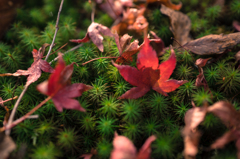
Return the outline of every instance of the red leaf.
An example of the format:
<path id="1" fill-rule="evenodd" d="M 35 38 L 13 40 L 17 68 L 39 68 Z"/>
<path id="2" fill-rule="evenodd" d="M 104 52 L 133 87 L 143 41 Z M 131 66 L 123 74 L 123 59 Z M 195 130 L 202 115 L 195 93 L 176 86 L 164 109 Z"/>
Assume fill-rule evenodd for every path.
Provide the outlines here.
<path id="1" fill-rule="evenodd" d="M 158 63 L 158 59 L 156 53 L 151 47 L 149 43 L 149 40 L 146 38 L 144 43 L 138 55 L 137 61 L 137 65 L 138 69 L 135 68 L 130 66 L 124 65 L 120 65 L 113 63 L 114 66 L 117 67 L 120 73 L 126 81 L 133 85 L 138 87 L 131 89 L 121 96 L 120 99 L 135 99 L 141 97 L 151 89 L 153 89 L 162 94 L 166 96 L 168 92 L 174 91 L 176 89 L 181 85 L 187 82 L 188 81 L 183 80 L 179 81 L 175 80 L 168 80 L 168 79 L 172 73 L 175 68 L 176 64 L 176 59 L 174 51 L 172 49 L 172 54 L 168 60 L 159 65 Z"/>
<path id="2" fill-rule="evenodd" d="M 115 136 L 113 142 L 113 146 L 114 148 L 111 154 L 111 155 L 110 159 L 124 159 L 150 159 L 151 149 L 150 147 L 152 142 L 156 140 L 156 137 L 153 135 L 148 138 L 145 142 L 141 149 L 140 150 L 138 154 L 137 151 L 134 145 L 127 137 L 123 136 L 119 136 L 119 135 L 115 133 Z"/>
<path id="3" fill-rule="evenodd" d="M 0 76 L 19 76 L 23 75 L 28 76 L 27 80 L 26 85 L 29 85 L 34 82 L 38 80 L 38 79 L 41 75 L 41 70 L 45 72 L 47 72 L 52 73 L 54 70 L 50 65 L 49 63 L 43 60 L 42 60 L 45 49 L 50 44 L 44 44 L 38 51 L 35 49 L 34 48 L 32 52 L 34 60 L 34 61 L 31 66 L 28 70 L 17 70 L 17 72 L 13 73 L 0 74 Z"/>
<path id="4" fill-rule="evenodd" d="M 111 33 L 110 29 L 105 26 L 102 25 L 94 22 L 92 22 L 90 26 L 89 25 L 88 30 L 86 36 L 82 39 L 74 39 L 69 41 L 77 43 L 83 43 L 87 42 L 91 39 L 93 43 L 97 46 L 100 51 L 103 52 L 104 49 L 102 41 L 103 41 L 103 36 L 101 35 L 113 37 L 115 36 Z"/>
<path id="5" fill-rule="evenodd" d="M 61 55 L 59 55 L 59 60 L 54 72 L 53 73 L 49 78 L 49 80 L 42 83 L 37 86 L 37 89 L 42 93 L 49 96 L 52 96 L 52 99 L 58 111 L 61 112 L 63 111 L 63 108 L 68 109 L 75 109 L 81 111 L 85 111 L 85 109 L 81 107 L 80 103 L 76 100 L 71 98 L 73 98 L 81 96 L 83 92 L 88 90 L 92 88 L 93 87 L 80 83 L 76 83 L 71 85 L 70 79 L 73 72 L 73 64 L 66 66 L 63 60 Z"/>

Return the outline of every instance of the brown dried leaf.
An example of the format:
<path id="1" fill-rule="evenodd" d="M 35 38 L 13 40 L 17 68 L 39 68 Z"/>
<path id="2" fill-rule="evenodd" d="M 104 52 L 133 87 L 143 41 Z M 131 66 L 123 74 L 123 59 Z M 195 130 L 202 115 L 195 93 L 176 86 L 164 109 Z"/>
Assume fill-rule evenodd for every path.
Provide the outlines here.
<path id="1" fill-rule="evenodd" d="M 234 107 L 228 102 L 224 101 L 220 101 L 216 103 L 208 108 L 208 112 L 212 113 L 216 116 L 220 118 L 223 123 L 228 127 L 232 128 L 233 127 L 239 127 L 240 116 L 240 112 L 236 111 Z"/>
<path id="2" fill-rule="evenodd" d="M 230 131 L 226 132 L 223 136 L 219 138 L 212 144 L 211 144 L 210 148 L 213 149 L 223 148 L 226 144 L 236 139 L 236 136 L 235 136 L 233 131 Z"/>
<path id="3" fill-rule="evenodd" d="M 240 43 L 240 34 L 239 32 L 237 33 L 233 33 L 225 35 L 219 34 L 221 35 L 213 35 L 215 34 L 208 35 L 198 39 L 190 41 L 183 46 L 184 48 L 189 50 L 194 53 L 200 55 L 205 55 L 220 54 L 224 53 L 227 49 L 231 49 L 232 48 L 236 45 Z"/>
<path id="4" fill-rule="evenodd" d="M 83 41 L 83 43 L 87 42 L 91 39 L 93 43 L 97 46 L 100 51 L 103 52 L 104 48 L 103 45 L 102 41 L 103 43 L 103 36 L 101 35 L 112 37 L 114 37 L 114 34 L 112 34 L 109 28 L 103 25 L 93 22 L 92 22 L 90 26 L 89 25 L 88 30 L 86 36 L 82 39 L 73 39 L 69 41 L 77 43 L 82 43 Z"/>
<path id="5" fill-rule="evenodd" d="M 182 45 L 183 45 L 190 41 L 191 39 L 189 34 L 191 29 L 191 21 L 189 17 L 181 12 L 177 11 L 174 11 L 174 10 L 167 7 L 163 5 L 161 5 L 161 7 L 160 11 L 164 14 L 168 16 L 171 20 L 171 25 L 170 29 L 172 32 L 174 36 L 175 40 L 176 40 Z M 173 46 L 179 46 L 174 40 Z"/>
<path id="6" fill-rule="evenodd" d="M 203 107 L 196 107 L 192 108 L 186 112 L 184 120 L 185 120 L 185 126 L 182 132 L 182 134 L 184 138 L 184 155 L 186 159 L 194 158 L 196 155 L 198 151 L 198 145 L 201 134 L 200 133 L 197 129 L 197 127 L 204 119 L 206 115 L 207 111 L 207 104 L 205 103 Z"/>
<path id="7" fill-rule="evenodd" d="M 148 23 L 146 19 L 143 14 L 144 14 L 145 10 L 145 8 L 138 9 L 134 8 L 128 8 L 126 12 L 125 10 L 123 13 L 123 17 L 119 23 L 114 26 L 113 26 L 111 30 L 114 32 L 116 32 L 120 35 L 122 35 L 128 32 L 128 31 L 132 31 L 138 33 L 136 34 L 141 34 L 146 28 L 147 30 L 148 24 Z"/>
<path id="8" fill-rule="evenodd" d="M 205 76 L 204 76 L 202 67 L 204 67 L 209 59 L 210 59 L 212 58 L 205 59 L 199 58 L 201 59 L 197 59 L 195 63 L 198 67 L 199 75 L 198 75 L 195 83 L 196 87 L 198 87 L 203 86 L 205 91 L 210 91 L 209 87 L 205 78 Z"/>
<path id="9" fill-rule="evenodd" d="M 111 18 L 115 20 L 115 19 L 120 18 L 118 17 L 122 14 L 123 10 L 123 3 L 122 5 L 121 1 L 117 0 L 106 0 L 108 1 L 104 3 L 99 5 L 100 9 L 107 13 Z"/>
<path id="10" fill-rule="evenodd" d="M 10 136 L 4 134 L 6 133 L 2 132 L 0 134 L 0 159 L 4 159 L 8 158 L 9 155 L 16 147 L 15 143 L 13 141 Z"/>

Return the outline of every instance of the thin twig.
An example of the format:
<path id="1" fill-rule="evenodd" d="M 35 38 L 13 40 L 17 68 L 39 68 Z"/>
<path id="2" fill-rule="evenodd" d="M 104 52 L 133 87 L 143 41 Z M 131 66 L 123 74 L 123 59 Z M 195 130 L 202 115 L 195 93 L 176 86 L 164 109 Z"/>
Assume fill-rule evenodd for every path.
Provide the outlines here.
<path id="1" fill-rule="evenodd" d="M 16 120 L 10 124 L 9 124 L 6 126 L 0 129 L 0 131 L 2 131 L 6 130 L 6 132 L 8 131 L 13 127 L 20 123 L 26 119 L 32 114 L 36 111 L 49 100 L 53 97 L 51 96 L 50 96 L 47 98 L 38 105 L 35 107 L 30 111 L 26 114 L 20 118 Z"/>
<path id="2" fill-rule="evenodd" d="M 68 43 L 65 44 L 55 51 L 50 54 L 49 55 L 49 56 L 55 53 L 65 47 Z M 47 56 L 43 56 L 43 58 L 45 57 Z"/>
<path id="3" fill-rule="evenodd" d="M 28 88 L 29 84 L 26 84 L 24 87 L 24 89 L 21 93 L 18 99 L 15 104 L 10 116 L 8 122 L 6 126 L 7 126 L 11 125 L 13 120 L 18 106 L 23 96 Z M 10 129 L 5 132 L 7 134 L 5 135 L 10 135 L 11 130 Z"/>
<path id="4" fill-rule="evenodd" d="M 9 101 L 13 100 L 18 98 L 18 96 L 15 96 L 15 97 L 8 99 L 4 101 L 0 102 L 0 104 L 2 104 Z"/>
<path id="5" fill-rule="evenodd" d="M 88 61 L 84 63 L 81 64 L 84 65 L 96 60 L 101 59 L 114 58 L 119 58 L 117 57 L 99 57 Z"/>
<path id="6" fill-rule="evenodd" d="M 60 5 L 57 18 L 55 27 L 56 29 L 54 35 L 53 40 L 51 44 L 45 59 L 46 62 L 48 58 L 53 47 L 56 37 L 57 33 L 59 29 L 58 25 L 59 23 L 60 15 L 64 1 L 65 0 L 62 0 Z"/>
<path id="7" fill-rule="evenodd" d="M 72 48 L 64 53 L 63 52 L 63 56 L 68 53 L 77 49 L 83 45 L 82 43 Z M 49 63 L 50 65 L 60 57 L 58 56 L 50 62 Z"/>
<path id="8" fill-rule="evenodd" d="M 91 17 L 91 21 L 94 22 L 95 11 L 95 7 L 96 7 L 95 3 L 90 2 L 92 3 L 92 10 Z"/>
<path id="9" fill-rule="evenodd" d="M 12 98 L 13 98 L 18 84 L 20 77 L 18 77 L 17 81 L 14 87 L 12 94 Z M 13 99 L 11 102 L 11 105 L 13 105 Z"/>

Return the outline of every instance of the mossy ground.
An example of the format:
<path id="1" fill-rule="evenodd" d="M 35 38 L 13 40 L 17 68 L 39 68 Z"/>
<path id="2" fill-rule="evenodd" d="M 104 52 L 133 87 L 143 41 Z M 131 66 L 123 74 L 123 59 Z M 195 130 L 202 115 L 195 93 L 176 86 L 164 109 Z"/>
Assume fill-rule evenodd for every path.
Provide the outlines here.
<path id="1" fill-rule="evenodd" d="M 112 66 L 111 59 L 100 59 L 81 67 L 81 63 L 100 56 L 116 56 L 118 53 L 115 41 L 106 37 L 104 41 L 104 52 L 100 53 L 93 43 L 87 43 L 77 50 L 67 54 L 63 57 L 67 64 L 74 62 L 78 63 L 79 67 L 75 66 L 72 83 L 82 82 L 93 86 L 92 90 L 86 92 L 78 99 L 87 112 L 85 113 L 73 110 L 65 110 L 61 113 L 57 112 L 51 100 L 36 112 L 40 118 L 26 120 L 12 129 L 12 137 L 19 147 L 24 143 L 28 145 L 25 158 L 45 158 L 49 159 L 61 157 L 66 158 L 78 158 L 81 154 L 90 152 L 91 148 L 96 148 L 98 152 L 97 158 L 108 158 L 112 148 L 112 141 L 115 131 L 126 136 L 132 140 L 139 149 L 149 135 L 156 134 L 158 138 L 153 144 L 152 158 L 182 158 L 183 142 L 181 135 L 181 130 L 184 125 L 184 114 L 191 106 L 191 99 L 200 107 L 205 100 L 211 104 L 222 99 L 230 100 L 238 110 L 239 106 L 240 71 L 235 69 L 235 61 L 234 56 L 240 46 L 237 46 L 230 52 L 221 57 L 217 62 L 207 65 L 203 68 L 206 79 L 213 94 L 213 98 L 201 88 L 197 88 L 194 86 L 198 71 L 194 63 L 200 57 L 187 51 L 181 52 L 175 50 L 177 57 L 177 66 L 171 78 L 180 80 L 185 79 L 189 81 L 167 96 L 163 96 L 152 90 L 141 98 L 134 100 L 117 100 L 119 96 L 133 87 L 121 77 L 116 68 Z M 33 61 L 31 52 L 33 48 L 38 49 L 45 43 L 51 43 L 55 29 L 55 24 L 60 0 L 44 0 L 42 1 L 25 1 L 23 7 L 17 10 L 17 16 L 14 22 L 0 43 L 0 73 L 14 72 L 18 69 L 27 69 Z M 232 20 L 240 20 L 240 2 L 236 0 L 228 0 L 225 7 L 213 6 L 212 0 L 182 0 L 183 6 L 181 11 L 189 16 L 192 22 L 191 36 L 195 39 L 210 34 L 233 33 Z M 64 52 L 76 45 L 69 42 L 69 39 L 83 38 L 91 21 L 91 5 L 87 2 L 81 1 L 65 1 L 60 18 L 58 33 L 53 50 L 56 50 L 66 42 L 70 43 L 60 52 Z M 222 150 L 210 151 L 205 151 L 204 147 L 208 146 L 217 138 L 227 130 L 215 116 L 208 115 L 201 127 L 203 134 L 200 143 L 199 158 L 224 158 L 224 156 L 236 156 L 235 148 L 232 143 Z M 150 10 L 146 14 L 149 24 L 149 30 L 155 31 L 163 40 L 167 46 L 172 43 L 171 37 L 173 36 L 169 28 L 170 22 L 168 18 L 159 11 L 160 6 L 150 6 Z M 29 87 L 20 104 L 16 115 L 18 119 L 46 98 L 35 90 L 37 84 L 47 79 L 49 74 L 44 72 L 40 79 Z M 4 100 L 20 94 L 26 81 L 26 77 L 0 77 L 0 95 Z M 107 14 L 97 9 L 95 16 L 95 21 L 109 27 L 112 25 L 113 21 Z M 0 107 L 0 122 L 4 121 L 5 110 Z M 161 61 L 167 59 L 169 55 L 169 50 L 165 55 L 159 58 Z M 14 101 L 5 104 L 12 110 Z M 49 61 L 55 58 L 58 54 L 50 55 Z M 176 0 L 174 4 L 180 1 Z M 131 65 L 135 65 L 135 61 Z"/>

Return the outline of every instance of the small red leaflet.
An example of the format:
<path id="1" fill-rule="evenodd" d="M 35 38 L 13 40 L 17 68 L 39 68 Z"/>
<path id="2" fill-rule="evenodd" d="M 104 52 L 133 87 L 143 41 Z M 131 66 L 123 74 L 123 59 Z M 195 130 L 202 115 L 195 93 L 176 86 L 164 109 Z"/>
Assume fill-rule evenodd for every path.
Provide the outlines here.
<path id="1" fill-rule="evenodd" d="M 73 72 L 74 66 L 73 68 L 74 63 L 70 64 L 71 65 L 66 66 L 60 53 L 59 55 L 59 60 L 54 72 L 50 76 L 48 81 L 45 81 L 38 85 L 37 88 L 40 92 L 46 95 L 51 96 L 56 108 L 59 112 L 63 112 L 63 108 L 68 109 L 74 109 L 85 112 L 85 109 L 81 107 L 80 103 L 76 100 L 71 98 L 75 98 L 81 96 L 83 92 L 88 90 L 92 88 L 91 86 L 80 83 L 75 83 L 71 85 L 71 76 Z"/>

